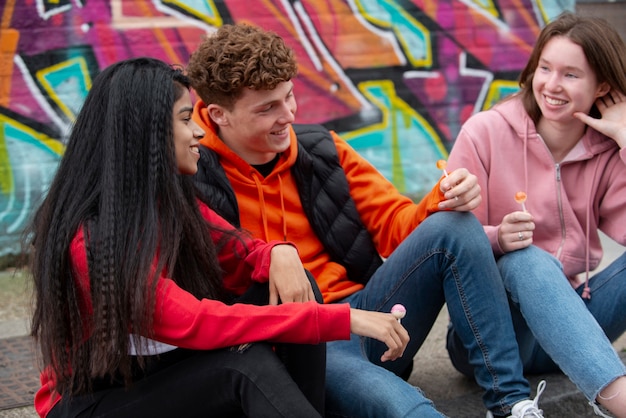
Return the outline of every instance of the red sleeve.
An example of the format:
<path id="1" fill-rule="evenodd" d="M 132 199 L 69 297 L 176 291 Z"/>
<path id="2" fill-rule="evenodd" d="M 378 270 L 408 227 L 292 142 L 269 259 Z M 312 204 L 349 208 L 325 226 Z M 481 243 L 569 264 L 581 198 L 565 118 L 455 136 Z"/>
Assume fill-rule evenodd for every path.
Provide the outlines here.
<path id="1" fill-rule="evenodd" d="M 219 263 L 223 272 L 223 280 L 225 288 L 232 293 L 239 295 L 243 294 L 253 281 L 260 282 L 267 282 L 269 278 L 269 271 L 272 248 L 277 245 L 295 245 L 291 242 L 279 241 L 266 242 L 252 237 L 244 233 L 237 233 L 236 228 L 202 202 L 198 201 L 201 214 L 208 222 L 222 230 L 233 231 L 237 235 L 230 236 L 218 255 Z M 217 231 L 213 231 L 213 238 L 216 243 L 224 238 L 224 233 Z"/>
<path id="2" fill-rule="evenodd" d="M 249 342 L 262 341 L 285 342 L 315 344 L 319 342 L 350 338 L 350 313 L 348 304 L 334 304 L 324 305 L 314 302 L 259 306 L 254 305 L 238 304 L 230 306 L 214 300 L 199 300 L 179 287 L 171 280 L 162 277 L 157 286 L 156 305 L 154 320 L 154 339 L 173 345 L 195 349 L 215 349 Z"/>
<path id="3" fill-rule="evenodd" d="M 273 306 L 260 306 L 237 304 L 230 306 L 218 301 L 205 299 L 200 300 L 181 288 L 171 279 L 162 275 L 158 280 L 155 297 L 154 326 L 153 339 L 169 344 L 192 349 L 215 349 L 249 342 L 262 341 L 301 343 L 313 344 L 325 341 L 348 339 L 350 334 L 350 308 L 348 304 L 321 305 L 315 302 L 301 303 L 290 303 Z M 87 258 L 82 231 L 79 232 L 71 244 L 72 261 L 78 280 L 81 297 L 85 299 L 84 309 L 91 310 Z M 265 253 L 261 250 L 261 257 L 246 257 L 246 262 L 256 267 Z M 249 240 L 260 247 L 272 248 L 261 241 Z M 245 270 L 245 266 L 238 269 Z"/>

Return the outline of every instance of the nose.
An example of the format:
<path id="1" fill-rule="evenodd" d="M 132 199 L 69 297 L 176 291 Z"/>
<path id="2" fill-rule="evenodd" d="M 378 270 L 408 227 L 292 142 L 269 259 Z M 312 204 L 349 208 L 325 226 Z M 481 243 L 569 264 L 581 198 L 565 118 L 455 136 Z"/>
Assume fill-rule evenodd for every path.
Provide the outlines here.
<path id="1" fill-rule="evenodd" d="M 293 123 L 295 119 L 295 114 L 296 108 L 295 104 L 285 103 L 281 112 L 281 114 L 278 121 L 279 123 L 284 124 Z"/>
<path id="2" fill-rule="evenodd" d="M 192 131 L 195 138 L 202 138 L 205 136 L 205 132 L 198 124 L 193 121 L 191 121 L 193 124 Z"/>
<path id="3" fill-rule="evenodd" d="M 560 80 L 559 75 L 557 71 L 551 71 L 547 78 L 545 85 L 548 90 L 556 90 L 559 88 L 560 84 Z"/>

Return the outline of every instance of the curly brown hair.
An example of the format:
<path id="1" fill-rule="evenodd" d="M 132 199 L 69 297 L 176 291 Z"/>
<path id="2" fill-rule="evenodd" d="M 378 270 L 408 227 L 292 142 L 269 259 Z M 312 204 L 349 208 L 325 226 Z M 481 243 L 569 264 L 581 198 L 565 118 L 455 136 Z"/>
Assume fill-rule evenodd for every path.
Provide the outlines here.
<path id="1" fill-rule="evenodd" d="M 297 73 L 297 65 L 293 51 L 276 33 L 246 24 L 223 25 L 215 33 L 205 36 L 196 51 L 192 53 L 187 68 L 187 74 L 195 91 L 205 104 L 217 104 L 230 110 L 245 88 L 251 88 L 257 90 L 273 90 L 279 83 L 291 80 Z"/>

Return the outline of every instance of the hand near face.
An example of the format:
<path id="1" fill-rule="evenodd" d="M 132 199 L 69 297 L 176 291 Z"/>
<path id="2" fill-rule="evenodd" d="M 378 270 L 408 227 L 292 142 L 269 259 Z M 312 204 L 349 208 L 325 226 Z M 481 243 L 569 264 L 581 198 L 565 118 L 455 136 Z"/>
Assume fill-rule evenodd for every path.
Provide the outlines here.
<path id="1" fill-rule="evenodd" d="M 498 241 L 502 250 L 506 253 L 528 247 L 533 243 L 533 232 L 535 228 L 532 215 L 524 211 L 515 211 L 504 216 L 501 224 L 498 230 Z"/>
<path id="2" fill-rule="evenodd" d="M 276 305 L 280 302 L 284 303 L 293 302 L 304 302 L 316 300 L 310 283 L 306 275 L 305 270 L 300 259 L 296 248 L 291 245 L 277 245 L 271 249 L 271 260 L 269 272 L 269 292 L 270 294 L 269 305 Z"/>
<path id="3" fill-rule="evenodd" d="M 465 168 L 461 168 L 453 171 L 445 178 L 440 183 L 441 189 L 446 199 L 439 203 L 439 208 L 443 210 L 470 211 L 476 208 L 481 202 L 481 190 L 476 176 L 472 174 Z"/>
<path id="4" fill-rule="evenodd" d="M 602 97 L 597 99 L 595 103 L 602 116 L 601 119 L 595 119 L 586 114 L 579 112 L 573 113 L 575 117 L 601 133 L 611 138 L 623 149 L 626 145 L 626 96 L 616 91 L 611 91 Z"/>
<path id="5" fill-rule="evenodd" d="M 368 311 L 357 309 L 350 309 L 350 326 L 351 332 L 357 335 L 373 338 L 386 344 L 389 349 L 382 354 L 381 361 L 383 362 L 396 359 L 402 356 L 410 339 L 406 330 L 391 313 L 387 313 Z"/>

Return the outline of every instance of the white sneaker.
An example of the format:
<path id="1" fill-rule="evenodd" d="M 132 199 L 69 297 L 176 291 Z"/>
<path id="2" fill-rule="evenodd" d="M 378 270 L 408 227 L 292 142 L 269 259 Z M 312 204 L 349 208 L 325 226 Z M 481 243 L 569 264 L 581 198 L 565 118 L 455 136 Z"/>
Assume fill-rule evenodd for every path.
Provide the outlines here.
<path id="1" fill-rule="evenodd" d="M 511 414 L 506 418 L 524 418 L 528 417 L 537 418 L 543 418 L 543 411 L 539 409 L 538 404 L 540 397 L 546 386 L 546 382 L 543 380 L 538 383 L 537 389 L 537 394 L 534 400 L 527 399 L 519 402 L 514 405 L 511 410 Z M 494 417 L 491 411 L 487 411 L 486 418 L 492 418 Z"/>

